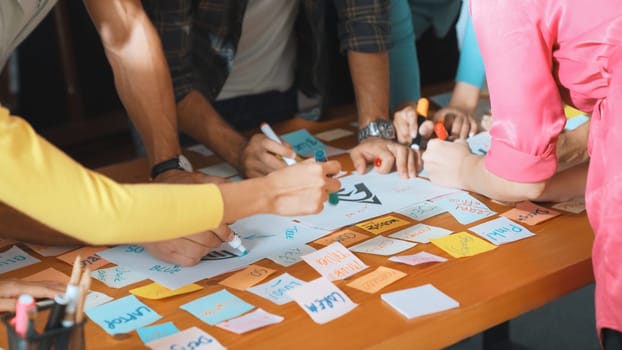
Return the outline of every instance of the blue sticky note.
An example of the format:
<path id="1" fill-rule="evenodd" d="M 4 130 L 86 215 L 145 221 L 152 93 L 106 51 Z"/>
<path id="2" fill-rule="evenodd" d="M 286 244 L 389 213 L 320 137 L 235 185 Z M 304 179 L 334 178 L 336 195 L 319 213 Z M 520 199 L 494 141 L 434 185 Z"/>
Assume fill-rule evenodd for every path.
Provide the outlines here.
<path id="1" fill-rule="evenodd" d="M 149 307 L 138 300 L 134 295 L 130 295 L 93 308 L 88 309 L 85 311 L 89 318 L 95 322 L 110 335 L 127 333 L 134 330 L 159 320 L 162 317 Z"/>
<path id="2" fill-rule="evenodd" d="M 323 150 L 327 148 L 327 146 L 313 136 L 305 129 L 302 129 L 297 131 L 282 135 L 281 134 L 281 138 L 291 145 L 295 152 L 300 155 L 306 157 L 314 155 L 317 150 Z"/>
<path id="3" fill-rule="evenodd" d="M 138 328 L 137 333 L 140 338 L 145 344 L 147 343 L 179 332 L 178 328 L 171 322 L 167 322 L 165 323 L 156 325 L 148 327 Z"/>
<path id="4" fill-rule="evenodd" d="M 254 306 L 250 305 L 226 290 L 223 290 L 195 300 L 189 303 L 180 306 L 180 308 L 187 311 L 207 324 L 214 325 L 242 314 L 254 308 Z"/>
<path id="5" fill-rule="evenodd" d="M 566 124 L 564 129 L 567 130 L 573 130 L 590 120 L 589 119 L 586 115 L 577 115 L 577 116 L 567 119 Z"/>

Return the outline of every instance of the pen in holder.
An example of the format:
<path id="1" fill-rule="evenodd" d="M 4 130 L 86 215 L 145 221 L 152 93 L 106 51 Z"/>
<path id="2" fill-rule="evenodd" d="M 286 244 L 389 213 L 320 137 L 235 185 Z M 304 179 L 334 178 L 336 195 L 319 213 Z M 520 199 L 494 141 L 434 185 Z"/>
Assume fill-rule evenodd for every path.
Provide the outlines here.
<path id="1" fill-rule="evenodd" d="M 31 323 L 28 326 L 28 330 L 24 338 L 17 334 L 15 329 L 11 322 L 16 313 L 9 313 L 2 315 L 1 320 L 7 330 L 8 346 L 8 350 L 47 350 L 51 349 L 60 350 L 81 350 L 85 349 L 84 326 L 86 322 L 86 317 L 79 322 L 76 322 L 69 327 L 65 327 L 61 326 L 56 328 L 39 332 L 35 329 L 35 325 Z M 37 307 L 37 313 L 52 307 L 52 305 L 47 305 L 42 307 Z"/>

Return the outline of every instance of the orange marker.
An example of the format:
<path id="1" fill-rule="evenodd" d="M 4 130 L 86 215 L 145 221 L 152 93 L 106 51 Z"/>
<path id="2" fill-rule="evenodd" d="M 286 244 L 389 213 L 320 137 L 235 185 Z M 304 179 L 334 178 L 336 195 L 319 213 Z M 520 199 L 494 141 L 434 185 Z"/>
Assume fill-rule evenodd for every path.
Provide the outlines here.
<path id="1" fill-rule="evenodd" d="M 377 168 L 378 166 L 378 168 L 382 166 L 382 159 L 378 157 L 378 158 L 375 159 L 374 164 Z"/>
<path id="2" fill-rule="evenodd" d="M 442 121 L 438 121 L 434 126 L 434 132 L 439 139 L 442 140 L 446 140 L 448 137 L 448 133 Z"/>
<path id="3" fill-rule="evenodd" d="M 429 107 L 429 100 L 425 98 L 420 98 L 417 103 L 416 108 L 416 113 L 426 118 L 428 117 Z"/>

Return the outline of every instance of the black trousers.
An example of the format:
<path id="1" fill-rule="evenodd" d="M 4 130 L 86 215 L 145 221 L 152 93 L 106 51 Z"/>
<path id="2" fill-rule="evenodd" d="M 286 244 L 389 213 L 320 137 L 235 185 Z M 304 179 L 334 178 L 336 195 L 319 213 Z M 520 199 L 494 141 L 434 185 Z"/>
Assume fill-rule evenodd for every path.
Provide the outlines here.
<path id="1" fill-rule="evenodd" d="M 610 329 L 604 328 L 602 334 L 604 349 L 607 350 L 622 350 L 622 332 Z"/>

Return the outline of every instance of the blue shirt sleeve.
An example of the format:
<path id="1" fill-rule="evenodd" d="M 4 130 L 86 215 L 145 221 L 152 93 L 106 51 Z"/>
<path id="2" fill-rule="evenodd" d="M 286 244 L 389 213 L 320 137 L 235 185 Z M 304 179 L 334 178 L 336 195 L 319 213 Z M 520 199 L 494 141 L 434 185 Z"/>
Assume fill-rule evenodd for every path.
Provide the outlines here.
<path id="1" fill-rule="evenodd" d="M 464 11 L 467 18 L 461 53 L 457 72 L 456 81 L 464 82 L 480 88 L 483 87 L 485 80 L 485 72 L 483 59 L 479 48 L 477 42 L 470 13 L 470 11 Z"/>

